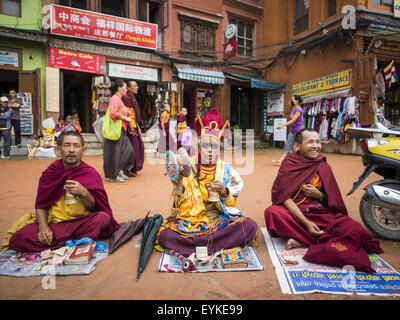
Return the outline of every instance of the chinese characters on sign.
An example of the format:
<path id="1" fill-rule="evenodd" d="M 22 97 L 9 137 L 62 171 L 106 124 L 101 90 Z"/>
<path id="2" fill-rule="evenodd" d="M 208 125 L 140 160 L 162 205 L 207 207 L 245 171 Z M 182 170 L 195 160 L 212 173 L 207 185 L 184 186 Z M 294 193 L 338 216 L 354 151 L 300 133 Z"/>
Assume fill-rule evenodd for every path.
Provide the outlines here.
<path id="1" fill-rule="evenodd" d="M 157 25 L 155 24 L 107 15 L 99 13 L 56 5 L 51 5 L 51 33 L 59 35 L 120 44 L 151 49 L 157 49 Z"/>
<path id="2" fill-rule="evenodd" d="M 50 48 L 50 56 L 49 61 L 50 67 L 70 70 L 91 73 L 100 74 L 100 56 L 98 55 L 84 53 L 61 49 L 54 48 Z"/>

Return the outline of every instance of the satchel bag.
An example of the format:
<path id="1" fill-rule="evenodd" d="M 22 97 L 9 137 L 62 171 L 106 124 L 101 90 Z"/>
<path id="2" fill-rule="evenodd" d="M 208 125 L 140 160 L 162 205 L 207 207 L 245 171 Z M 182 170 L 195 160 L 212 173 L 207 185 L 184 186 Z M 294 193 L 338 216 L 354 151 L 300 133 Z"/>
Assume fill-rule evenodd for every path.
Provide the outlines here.
<path id="1" fill-rule="evenodd" d="M 111 117 L 110 112 L 110 108 L 108 108 L 105 116 L 104 119 L 103 127 L 102 131 L 104 138 L 108 139 L 109 140 L 115 141 L 119 140 L 121 136 L 122 122 L 120 119 L 116 121 Z"/>

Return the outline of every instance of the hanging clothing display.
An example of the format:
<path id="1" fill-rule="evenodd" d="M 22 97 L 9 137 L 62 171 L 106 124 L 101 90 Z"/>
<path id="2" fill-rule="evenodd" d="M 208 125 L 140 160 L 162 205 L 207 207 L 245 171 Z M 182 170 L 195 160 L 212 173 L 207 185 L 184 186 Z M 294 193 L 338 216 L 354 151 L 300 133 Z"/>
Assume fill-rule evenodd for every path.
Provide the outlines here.
<path id="1" fill-rule="evenodd" d="M 360 127 L 359 114 L 359 105 L 357 97 L 340 97 L 340 98 L 320 100 L 312 103 L 302 105 L 304 112 L 304 127 L 316 130 L 319 134 L 321 140 L 335 140 L 339 142 L 345 142 L 349 139 L 345 133 L 345 129 L 349 126 Z"/>

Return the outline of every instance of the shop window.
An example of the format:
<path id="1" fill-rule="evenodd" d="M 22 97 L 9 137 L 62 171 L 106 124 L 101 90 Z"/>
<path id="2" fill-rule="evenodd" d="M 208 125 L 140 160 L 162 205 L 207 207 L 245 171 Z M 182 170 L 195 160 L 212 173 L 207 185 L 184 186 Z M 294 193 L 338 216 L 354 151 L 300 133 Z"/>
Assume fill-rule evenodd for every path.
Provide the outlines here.
<path id="1" fill-rule="evenodd" d="M 294 0 L 295 2 L 294 23 L 294 33 L 295 35 L 300 33 L 308 29 L 309 11 L 309 0 Z"/>
<path id="2" fill-rule="evenodd" d="M 230 19 L 228 24 L 232 24 L 236 25 L 236 30 L 237 30 L 236 34 L 237 46 L 237 54 L 240 56 L 250 56 L 250 58 L 253 54 L 253 41 L 254 25 L 249 23 L 245 23 L 240 21 L 235 21 L 234 19 Z"/>
<path id="3" fill-rule="evenodd" d="M 125 0 L 99 0 L 99 4 L 100 12 L 106 14 L 114 16 L 124 17 L 128 17 L 127 13 L 128 11 L 128 5 L 129 1 Z"/>
<path id="4" fill-rule="evenodd" d="M 156 2 L 152 1 L 142 0 L 138 0 L 137 3 L 138 20 L 152 23 L 156 24 L 160 27 L 161 26 L 162 8 L 161 3 Z"/>
<path id="5" fill-rule="evenodd" d="M 215 24 L 204 21 L 183 16 L 180 16 L 181 24 L 181 49 L 185 49 L 194 51 L 198 51 L 211 52 L 215 51 L 215 33 L 218 26 Z"/>
<path id="6" fill-rule="evenodd" d="M 2 14 L 14 16 L 19 17 L 21 17 L 21 0 L 0 0 L 0 13 Z"/>
<path id="7" fill-rule="evenodd" d="M 158 25 L 158 31 L 157 48 L 161 48 L 162 38 L 162 15 L 163 17 L 162 10 L 162 5 L 160 2 L 144 0 L 137 0 L 137 20 L 152 23 Z"/>
<path id="8" fill-rule="evenodd" d="M 372 0 L 372 3 L 376 5 L 382 5 L 392 7 L 393 5 L 393 0 Z"/>
<path id="9" fill-rule="evenodd" d="M 328 17 L 330 17 L 336 15 L 337 11 L 337 1 L 335 0 L 328 0 Z"/>
<path id="10" fill-rule="evenodd" d="M 87 10 L 88 8 L 88 0 L 59 0 L 58 3 L 59 5 L 71 7 L 80 9 Z"/>

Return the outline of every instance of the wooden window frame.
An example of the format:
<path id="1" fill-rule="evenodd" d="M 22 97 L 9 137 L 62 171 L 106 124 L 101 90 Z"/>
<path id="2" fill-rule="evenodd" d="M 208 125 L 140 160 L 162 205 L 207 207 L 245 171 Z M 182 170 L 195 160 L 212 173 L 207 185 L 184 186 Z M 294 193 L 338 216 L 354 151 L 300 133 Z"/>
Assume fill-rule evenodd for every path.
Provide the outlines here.
<path id="1" fill-rule="evenodd" d="M 86 9 L 82 9 L 78 8 L 76 9 L 85 10 L 89 10 L 90 8 L 90 0 L 86 0 Z M 76 8 L 71 6 L 71 1 L 73 0 L 67 0 L 69 3 L 68 7 L 74 8 Z M 62 5 L 60 4 L 61 0 L 60 0 L 55 1 L 58 3 L 56 4 Z"/>
<path id="2" fill-rule="evenodd" d="M 181 38 L 181 42 L 180 49 L 186 53 L 190 53 L 190 51 L 194 51 L 199 52 L 203 51 L 206 53 L 212 51 L 213 55 L 216 47 L 216 30 L 218 29 L 218 25 L 211 22 L 184 16 L 185 15 L 177 15 L 180 21 L 181 27 L 180 32 Z M 191 26 L 191 40 L 189 43 L 185 42 L 185 29 L 187 26 Z M 210 46 L 205 46 L 205 42 L 208 42 L 209 42 Z M 209 36 L 207 41 L 206 40 L 207 35 Z"/>
<path id="3" fill-rule="evenodd" d="M 243 21 L 239 19 L 231 18 L 230 20 L 229 18 L 229 23 L 234 23 L 236 27 L 236 34 L 235 38 L 237 41 L 237 55 L 241 57 L 253 57 L 254 51 L 254 35 L 255 25 L 253 22 L 249 22 Z M 243 36 L 239 36 L 238 31 L 238 26 L 241 22 L 244 26 L 244 32 Z M 247 27 L 250 25 L 252 29 L 251 36 L 252 37 L 248 37 L 247 32 Z M 251 41 L 252 44 L 251 49 L 247 46 L 248 41 Z M 243 54 L 239 54 L 239 48 L 243 48 Z M 243 40 L 243 45 L 239 45 L 239 39 Z M 246 54 L 249 52 L 250 50 L 250 54 Z"/>
<path id="4" fill-rule="evenodd" d="M 301 12 L 299 16 L 297 16 L 297 0 L 293 0 L 294 2 L 294 17 L 293 30 L 293 34 L 296 35 L 308 30 L 309 26 L 309 24 L 310 0 L 298 0 L 301 1 Z M 301 22 L 301 26 L 299 30 L 296 29 L 297 22 Z M 308 2 L 308 6 L 307 11 L 305 5 L 307 1 Z"/>
<path id="5" fill-rule="evenodd" d="M 125 16 L 120 16 L 118 17 L 125 18 L 130 18 L 130 1 L 128 0 L 123 0 L 124 2 L 124 6 L 123 8 L 125 12 Z M 97 12 L 105 14 L 108 14 L 101 11 L 102 5 L 102 0 L 97 0 Z"/>
<path id="6" fill-rule="evenodd" d="M 139 1 L 136 1 L 136 19 L 140 21 L 152 23 L 148 20 L 150 20 L 149 9 L 149 3 L 151 2 L 158 5 L 159 7 L 159 12 L 160 20 L 158 26 L 158 32 L 161 32 L 164 28 L 165 30 L 164 19 L 165 21 L 164 14 L 164 8 L 163 1 L 159 0 L 143 0 L 146 1 L 147 7 L 147 15 L 146 20 L 140 20 L 139 17 L 138 13 L 139 11 Z"/>
<path id="7" fill-rule="evenodd" d="M 328 0 L 328 17 L 331 17 L 336 15 L 337 13 L 337 0 Z M 334 12 L 333 9 L 333 2 L 334 4 Z"/>
<path id="8" fill-rule="evenodd" d="M 11 0 L 18 3 L 19 5 L 19 15 L 17 16 L 9 14 L 3 13 L 2 2 L 2 0 L 0 0 L 0 14 L 1 14 L 13 17 L 17 17 L 21 18 L 22 16 L 22 0 Z"/>

